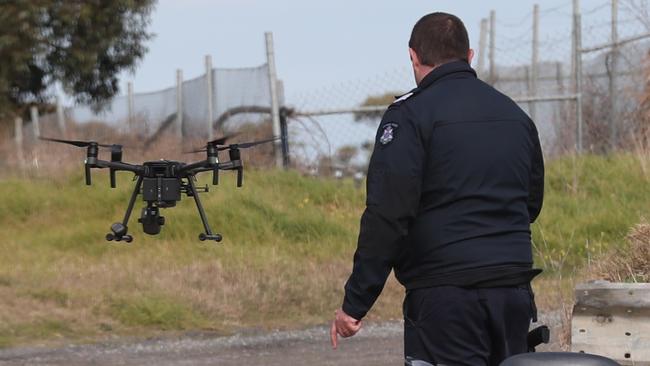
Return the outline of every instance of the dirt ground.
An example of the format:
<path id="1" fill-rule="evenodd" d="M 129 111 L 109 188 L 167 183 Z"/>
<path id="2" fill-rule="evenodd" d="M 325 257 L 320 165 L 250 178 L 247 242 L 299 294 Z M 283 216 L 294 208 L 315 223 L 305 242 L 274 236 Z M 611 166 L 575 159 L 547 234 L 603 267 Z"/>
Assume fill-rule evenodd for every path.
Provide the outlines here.
<path id="1" fill-rule="evenodd" d="M 244 365 L 313 365 L 317 366 L 334 365 L 403 365 L 402 342 L 402 322 L 390 322 L 389 323 L 367 324 L 357 336 L 342 341 L 337 350 L 332 350 L 329 343 L 328 327 L 324 326 L 298 331 L 282 331 L 251 335 L 240 335 L 213 338 L 195 334 L 173 339 L 162 339 L 77 346 L 73 345 L 60 348 L 31 347 L 0 350 L 0 365 L 51 365 L 55 366 L 72 365 L 151 365 L 170 366 L 193 365 L 221 365 L 225 366 Z M 546 315 L 540 320 L 553 327 L 557 335 L 557 317 Z M 558 345 L 553 342 L 540 350 L 558 350 Z"/>

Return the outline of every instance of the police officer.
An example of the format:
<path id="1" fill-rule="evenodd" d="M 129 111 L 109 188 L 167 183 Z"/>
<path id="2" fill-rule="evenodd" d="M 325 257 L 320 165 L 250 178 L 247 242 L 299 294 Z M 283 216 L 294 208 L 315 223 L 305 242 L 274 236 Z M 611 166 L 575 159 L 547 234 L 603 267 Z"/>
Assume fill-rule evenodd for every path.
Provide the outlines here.
<path id="1" fill-rule="evenodd" d="M 464 24 L 454 14 L 432 13 L 421 18 L 414 26 L 409 43 L 409 51 L 418 88 L 397 99 L 386 111 L 379 126 L 368 172 L 366 209 L 362 217 L 352 273 L 346 284 L 342 308 L 337 311 L 331 329 L 332 344 L 336 348 L 337 336 L 350 337 L 361 328 L 361 321 L 377 299 L 391 270 L 406 289 L 404 304 L 404 351 L 407 365 L 425 362 L 448 365 L 497 365 L 510 355 L 526 352 L 526 335 L 535 311 L 530 282 L 541 271 L 533 269 L 530 225 L 537 217 L 542 207 L 544 167 L 538 134 L 533 122 L 512 100 L 480 80 L 470 65 L 473 56 Z"/>

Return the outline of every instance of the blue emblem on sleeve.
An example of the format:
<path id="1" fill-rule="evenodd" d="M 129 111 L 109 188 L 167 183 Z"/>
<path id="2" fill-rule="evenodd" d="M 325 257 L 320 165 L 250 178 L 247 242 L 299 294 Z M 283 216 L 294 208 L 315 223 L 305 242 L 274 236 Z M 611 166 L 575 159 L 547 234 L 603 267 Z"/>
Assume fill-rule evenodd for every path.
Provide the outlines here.
<path id="1" fill-rule="evenodd" d="M 381 135 L 379 139 L 379 141 L 382 145 L 386 145 L 388 144 L 394 139 L 396 130 L 399 126 L 395 123 L 387 123 L 383 126 L 383 130 Z"/>

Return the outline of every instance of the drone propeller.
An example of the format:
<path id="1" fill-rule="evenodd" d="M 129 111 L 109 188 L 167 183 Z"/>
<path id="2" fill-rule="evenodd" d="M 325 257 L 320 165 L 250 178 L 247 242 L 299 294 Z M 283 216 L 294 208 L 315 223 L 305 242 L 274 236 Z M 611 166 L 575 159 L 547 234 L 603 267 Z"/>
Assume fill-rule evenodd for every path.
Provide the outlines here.
<path id="1" fill-rule="evenodd" d="M 84 168 L 86 184 L 91 185 L 91 175 L 90 170 L 96 162 L 98 154 L 98 147 L 110 148 L 111 154 L 111 162 L 122 162 L 122 150 L 123 146 L 119 144 L 100 144 L 94 141 L 90 141 L 68 140 L 44 137 L 38 137 L 42 140 L 68 144 L 78 147 L 88 147 L 87 158 Z M 110 168 L 110 184 L 112 188 L 116 187 L 115 169 Z"/>
<path id="2" fill-rule="evenodd" d="M 97 146 L 110 148 L 113 149 L 117 146 L 118 146 L 120 150 L 122 147 L 121 145 L 111 144 L 100 144 L 93 141 L 66 140 L 53 138 L 44 137 L 40 137 L 38 138 L 42 140 L 55 142 L 68 144 L 79 147 L 87 147 L 96 144 Z"/>
<path id="3" fill-rule="evenodd" d="M 224 145 L 227 140 L 232 139 L 232 138 L 237 136 L 241 133 L 234 133 L 232 134 L 228 134 L 221 137 L 207 142 L 205 147 L 189 151 L 184 151 L 185 154 L 194 153 L 206 152 L 207 150 L 207 146 L 215 146 Z"/>
<path id="4" fill-rule="evenodd" d="M 207 142 L 207 145 L 221 145 L 225 144 L 225 142 L 234 137 L 238 136 L 241 133 L 231 133 L 233 134 L 224 135 L 223 137 Z"/>
<path id="5" fill-rule="evenodd" d="M 252 147 L 258 145 L 275 141 L 282 139 L 279 137 L 273 137 L 273 138 L 262 140 L 250 142 L 234 144 L 229 145 L 220 147 L 216 150 L 221 151 L 231 149 L 244 149 Z"/>

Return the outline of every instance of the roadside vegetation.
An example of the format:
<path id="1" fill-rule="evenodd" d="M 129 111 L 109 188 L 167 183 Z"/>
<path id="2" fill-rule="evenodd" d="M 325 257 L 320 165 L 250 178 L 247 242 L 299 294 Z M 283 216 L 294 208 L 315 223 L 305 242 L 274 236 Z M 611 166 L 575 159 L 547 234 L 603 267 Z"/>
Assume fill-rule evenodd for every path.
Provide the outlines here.
<path id="1" fill-rule="evenodd" d="M 107 174 L 94 174 L 94 186 L 84 186 L 82 174 L 52 178 L 7 178 L 0 181 L 0 334 L 0 348 L 25 344 L 96 341 L 126 336 L 141 337 L 190 331 L 229 334 L 239 331 L 298 328 L 327 322 L 341 302 L 343 284 L 350 271 L 360 217 L 364 204 L 364 190 L 355 188 L 353 182 L 302 177 L 297 172 L 248 171 L 243 189 L 234 188 L 234 177 L 224 173 L 220 185 L 202 196 L 212 228 L 225 236 L 221 244 L 198 242 L 197 235 L 202 229 L 193 201 L 184 198 L 176 208 L 161 211 L 167 221 L 160 236 L 152 237 L 143 234 L 137 220 L 141 203 L 137 205 L 129 228 L 135 239 L 132 244 L 108 243 L 103 239 L 111 223 L 122 218 L 132 186 L 129 175 L 122 175 L 115 190 L 109 189 Z M 643 160 L 633 155 L 567 157 L 547 162 L 546 197 L 543 212 L 533 229 L 536 263 L 546 271 L 534 284 L 541 309 L 570 308 L 573 283 L 587 277 L 584 272 L 613 250 L 624 251 L 629 247 L 625 239 L 631 227 L 647 218 L 650 210 L 650 185 Z M 392 278 L 367 320 L 400 319 L 402 290 Z M 209 184 L 208 175 L 199 184 Z"/>

